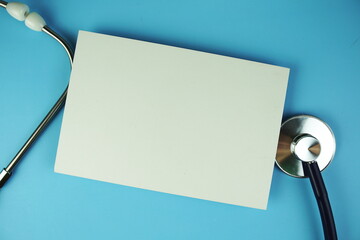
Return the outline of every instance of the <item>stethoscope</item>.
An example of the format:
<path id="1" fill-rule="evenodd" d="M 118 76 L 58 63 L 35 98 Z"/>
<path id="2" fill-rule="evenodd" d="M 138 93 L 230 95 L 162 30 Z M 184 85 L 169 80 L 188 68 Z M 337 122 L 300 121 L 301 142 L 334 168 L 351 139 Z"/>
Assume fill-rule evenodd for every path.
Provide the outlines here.
<path id="1" fill-rule="evenodd" d="M 276 164 L 283 172 L 291 176 L 300 178 L 309 177 L 318 205 L 321 217 L 325 239 L 330 240 L 337 239 L 336 229 L 331 207 L 327 192 L 321 173 L 330 163 L 334 157 L 336 146 L 334 134 L 328 125 L 321 120 L 315 117 L 307 115 L 300 115 L 291 118 L 284 122 L 281 127 L 276 157 Z"/>
<path id="2" fill-rule="evenodd" d="M 300 178 L 309 177 L 318 205 L 322 221 L 325 239 L 330 240 L 337 239 L 335 224 L 329 200 L 323 179 L 320 172 L 325 169 L 332 160 L 335 152 L 335 137 L 329 126 L 319 119 L 315 117 L 307 115 L 299 115 L 291 118 L 284 122 L 281 127 L 277 152 L 276 157 L 276 164 L 282 171 L 291 176 Z M 29 7 L 23 3 L 11 2 L 10 3 L 0 0 L 0 6 L 6 9 L 11 16 L 20 21 L 25 21 L 25 25 L 31 29 L 37 31 L 41 31 L 47 34 L 60 43 L 67 53 L 71 65 L 73 61 L 74 52 L 70 45 L 54 31 L 47 26 L 43 18 L 37 13 L 33 12 L 29 13 Z M 10 177 L 15 167 L 26 152 L 63 106 L 65 102 L 67 93 L 67 87 L 57 101 L 8 165 L 0 174 L 0 189 Z"/>
<path id="3" fill-rule="evenodd" d="M 10 3 L 0 0 L 0 6 L 6 9 L 9 14 L 14 18 L 20 21 L 25 21 L 25 25 L 31 29 L 35 31 L 41 31 L 47 34 L 54 39 L 60 43 L 66 51 L 69 58 L 70 64 L 72 64 L 74 55 L 74 51 L 67 42 L 54 31 L 49 27 L 46 24 L 44 20 L 38 13 L 29 11 L 29 7 L 25 4 L 17 2 L 10 2 Z M 56 115 L 65 103 L 67 92 L 67 87 L 57 101 L 50 110 L 30 136 L 14 157 L 10 162 L 7 167 L 2 170 L 0 174 L 0 189 L 10 177 L 15 167 L 19 162 L 25 153 L 39 136 L 40 134 L 47 126 Z"/>

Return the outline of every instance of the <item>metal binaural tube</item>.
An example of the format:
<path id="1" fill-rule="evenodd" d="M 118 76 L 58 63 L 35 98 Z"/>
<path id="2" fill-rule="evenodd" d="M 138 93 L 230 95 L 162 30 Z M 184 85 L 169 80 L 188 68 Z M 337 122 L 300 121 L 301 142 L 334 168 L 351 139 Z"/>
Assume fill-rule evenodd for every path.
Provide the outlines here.
<path id="1" fill-rule="evenodd" d="M 11 161 L 5 169 L 8 173 L 12 173 L 13 169 L 18 163 L 27 150 L 29 149 L 32 144 L 46 127 L 56 114 L 61 108 L 65 102 L 67 93 L 67 87 L 66 89 L 61 96 L 41 122 L 31 135 Z"/>
<path id="2" fill-rule="evenodd" d="M 5 1 L 0 0 L 0 6 L 4 8 L 6 8 L 7 2 Z"/>
<path id="3" fill-rule="evenodd" d="M 43 27 L 42 31 L 47 34 L 61 44 L 67 53 L 69 58 L 70 64 L 72 65 L 73 60 L 74 56 L 74 52 L 71 46 L 59 35 L 48 26 L 47 25 Z"/>
<path id="4" fill-rule="evenodd" d="M 67 94 L 67 86 L 66 88 L 60 97 L 37 127 L 12 160 L 4 170 L 8 173 L 11 174 L 11 173 L 22 157 L 32 144 L 38 137 L 56 115 L 63 106 L 65 102 Z M 68 43 L 61 37 L 57 33 L 47 26 L 44 26 L 42 30 L 44 32 L 53 38 L 61 44 L 67 53 L 69 58 L 70 64 L 72 65 L 74 54 L 74 52 Z"/>

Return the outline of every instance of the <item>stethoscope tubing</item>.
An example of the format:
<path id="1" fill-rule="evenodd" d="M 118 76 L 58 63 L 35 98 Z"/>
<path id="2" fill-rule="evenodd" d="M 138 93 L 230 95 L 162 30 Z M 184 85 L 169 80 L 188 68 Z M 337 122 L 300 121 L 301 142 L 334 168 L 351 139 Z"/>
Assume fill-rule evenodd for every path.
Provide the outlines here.
<path id="1" fill-rule="evenodd" d="M 285 173 L 290 176 L 300 178 L 309 178 L 318 206 L 323 228 L 324 236 L 325 240 L 337 240 L 337 234 L 333 215 L 327 191 L 321 173 L 332 161 L 335 153 L 336 145 L 334 134 L 329 126 L 325 122 L 318 118 L 310 115 L 298 115 L 288 119 L 282 123 L 280 131 L 277 153 L 275 158 L 277 166 Z"/>
<path id="2" fill-rule="evenodd" d="M 319 209 L 321 217 L 325 239 L 328 240 L 337 240 L 337 236 L 334 218 L 327 192 L 319 167 L 316 161 L 311 162 L 303 162 L 302 164 L 305 175 L 309 177 Z M 43 131 L 54 118 L 65 103 L 68 89 L 68 85 L 59 98 L 27 140 L 7 166 L 0 174 L 0 189 L 9 178 L 16 165 L 18 164 L 26 152 Z M 60 43 L 67 53 L 71 67 L 74 59 L 74 52 L 71 46 L 59 35 L 49 27 L 46 24 L 41 30 Z M 0 7 L 6 8 L 7 2 L 0 0 Z"/>
<path id="3" fill-rule="evenodd" d="M 303 167 L 305 175 L 309 177 L 314 194 L 317 201 L 318 206 L 322 222 L 325 240 L 338 240 L 337 235 L 335 223 L 330 203 L 327 191 L 322 176 L 321 172 L 318 165 L 316 161 L 308 163 L 309 162 L 303 162 Z"/>

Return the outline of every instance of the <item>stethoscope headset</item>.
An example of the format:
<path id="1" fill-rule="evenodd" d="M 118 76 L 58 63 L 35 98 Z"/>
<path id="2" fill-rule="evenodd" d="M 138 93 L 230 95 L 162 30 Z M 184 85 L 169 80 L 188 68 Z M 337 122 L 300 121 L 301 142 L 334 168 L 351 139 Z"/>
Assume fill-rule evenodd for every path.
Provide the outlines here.
<path id="1" fill-rule="evenodd" d="M 335 224 L 329 199 L 321 173 L 330 163 L 334 156 L 336 146 L 334 134 L 328 125 L 319 119 L 315 117 L 307 115 L 300 115 L 291 118 L 284 122 L 281 127 L 277 152 L 276 157 L 276 164 L 282 171 L 291 176 L 301 178 L 309 177 L 316 198 L 321 216 L 324 234 L 326 240 L 333 240 L 337 239 Z M 74 52 L 68 43 L 47 25 L 44 20 L 38 13 L 29 11 L 29 7 L 23 3 L 15 2 L 7 2 L 0 0 L 0 6 L 4 8 L 14 18 L 20 21 L 25 21 L 26 26 L 35 31 L 42 31 L 60 43 L 67 53 L 71 65 L 73 61 Z M 53 106 L 41 122 L 7 166 L 0 174 L 0 189 L 10 177 L 15 167 L 26 152 L 64 105 L 67 94 L 67 87 Z"/>
<path id="2" fill-rule="evenodd" d="M 44 20 L 38 13 L 34 12 L 30 12 L 28 6 L 22 3 L 16 2 L 10 2 L 10 3 L 0 0 L 0 6 L 6 9 L 7 12 L 14 18 L 20 21 L 24 21 L 26 26 L 31 29 L 35 31 L 41 31 L 45 33 L 60 43 L 63 47 L 67 53 L 71 65 L 72 64 L 74 55 L 74 51 L 67 42 L 54 31 L 49 27 L 46 24 Z M 14 157 L 10 162 L 6 168 L 4 168 L 0 174 L 0 189 L 10 177 L 15 167 L 19 162 L 25 153 L 31 146 L 41 133 L 47 126 L 56 115 L 63 106 L 65 102 L 67 93 L 67 87 L 61 95 L 57 101 L 50 110 L 17 153 Z"/>

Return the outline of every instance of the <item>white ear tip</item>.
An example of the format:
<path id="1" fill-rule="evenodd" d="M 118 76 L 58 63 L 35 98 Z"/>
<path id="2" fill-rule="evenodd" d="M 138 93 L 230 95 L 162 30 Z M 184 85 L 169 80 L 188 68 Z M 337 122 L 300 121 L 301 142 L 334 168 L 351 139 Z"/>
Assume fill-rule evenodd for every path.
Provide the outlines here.
<path id="1" fill-rule="evenodd" d="M 43 28 L 46 24 L 44 20 L 38 13 L 34 12 L 33 12 L 29 14 L 28 15 L 25 20 L 25 25 L 31 29 L 35 31 L 42 31 Z"/>
<path id="2" fill-rule="evenodd" d="M 17 2 L 9 2 L 8 4 L 7 2 L 6 8 L 7 12 L 14 18 L 20 21 L 24 21 L 29 13 L 29 7 L 25 4 Z"/>

